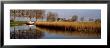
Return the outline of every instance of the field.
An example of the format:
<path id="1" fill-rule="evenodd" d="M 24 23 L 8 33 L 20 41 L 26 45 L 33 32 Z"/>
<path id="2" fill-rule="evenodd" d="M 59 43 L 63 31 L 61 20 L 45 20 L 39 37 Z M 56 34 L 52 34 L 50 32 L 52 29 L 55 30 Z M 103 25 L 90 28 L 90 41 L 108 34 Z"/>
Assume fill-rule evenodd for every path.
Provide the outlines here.
<path id="1" fill-rule="evenodd" d="M 101 32 L 101 23 L 97 22 L 36 22 L 35 24 L 36 26 L 45 27 L 53 29 L 59 29 L 64 30 L 75 31 L 79 31 L 92 32 Z"/>

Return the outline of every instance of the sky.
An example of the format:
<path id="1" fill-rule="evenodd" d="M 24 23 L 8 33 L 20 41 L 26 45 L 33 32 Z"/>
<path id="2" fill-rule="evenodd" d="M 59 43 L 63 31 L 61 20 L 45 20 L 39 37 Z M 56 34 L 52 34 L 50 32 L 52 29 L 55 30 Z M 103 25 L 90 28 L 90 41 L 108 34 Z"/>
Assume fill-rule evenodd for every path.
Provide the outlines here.
<path id="1" fill-rule="evenodd" d="M 77 15 L 80 19 L 80 17 L 84 17 L 85 19 L 92 18 L 101 18 L 101 10 L 99 9 L 46 9 L 46 12 L 51 12 L 49 11 L 57 13 L 60 18 L 64 18 L 68 19 L 72 17 L 73 15 Z"/>
<path id="2" fill-rule="evenodd" d="M 45 14 L 49 13 L 47 12 L 52 12 L 57 13 L 59 18 L 61 18 L 70 19 L 72 16 L 77 15 L 78 16 L 78 20 L 80 20 L 81 17 L 84 17 L 84 20 L 88 20 L 89 18 L 98 19 L 96 18 L 101 18 L 101 10 L 99 9 L 45 9 Z M 30 19 L 25 18 L 27 19 L 23 18 L 20 19 L 16 18 L 16 20 L 25 20 L 23 21 L 28 20 Z M 34 20 L 36 19 L 31 19 Z"/>

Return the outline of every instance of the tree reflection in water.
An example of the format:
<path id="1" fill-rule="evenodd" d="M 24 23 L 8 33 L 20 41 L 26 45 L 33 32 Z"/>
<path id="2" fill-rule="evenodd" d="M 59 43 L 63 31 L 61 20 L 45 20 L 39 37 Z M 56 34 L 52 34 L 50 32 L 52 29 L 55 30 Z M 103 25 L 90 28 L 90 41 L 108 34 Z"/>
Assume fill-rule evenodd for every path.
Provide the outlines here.
<path id="1" fill-rule="evenodd" d="M 10 33 L 10 38 L 13 39 L 38 39 L 43 37 L 44 36 L 43 32 L 39 31 L 40 30 L 30 28 L 30 27 L 27 29 L 22 30 L 24 29 L 21 30 L 16 30 L 14 26 L 14 30 Z"/>
<path id="2" fill-rule="evenodd" d="M 56 29 L 48 28 L 34 26 L 28 27 L 30 26 L 14 26 L 16 27 L 11 27 L 11 28 L 10 32 L 11 30 L 10 34 L 10 38 L 13 39 L 100 39 L 101 37 L 101 33 L 99 32 L 82 32 L 74 31 L 60 30 L 57 29 L 56 31 Z"/>
<path id="3" fill-rule="evenodd" d="M 69 31 L 65 30 L 67 31 L 63 30 L 58 30 L 57 28 L 57 30 L 50 28 L 38 27 L 37 26 L 37 30 L 39 30 L 43 32 L 44 32 L 44 31 L 49 33 L 52 34 L 60 35 L 69 36 L 67 37 L 72 36 L 70 37 L 75 36 L 80 37 L 76 39 L 83 39 L 81 38 L 87 39 L 91 39 L 89 38 L 95 39 L 93 38 L 97 39 L 96 38 L 100 39 L 101 37 L 101 33 L 99 32 L 83 32 L 73 31 Z M 71 39 L 73 39 L 72 37 Z M 74 39 L 75 39 L 75 38 L 74 37 Z"/>

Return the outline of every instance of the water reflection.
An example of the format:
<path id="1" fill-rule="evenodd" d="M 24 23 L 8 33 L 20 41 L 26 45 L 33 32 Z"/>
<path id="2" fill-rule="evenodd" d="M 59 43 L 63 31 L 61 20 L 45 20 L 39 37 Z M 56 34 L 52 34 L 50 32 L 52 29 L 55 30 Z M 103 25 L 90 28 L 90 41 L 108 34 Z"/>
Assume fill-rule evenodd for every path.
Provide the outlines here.
<path id="1" fill-rule="evenodd" d="M 11 30 L 10 34 L 10 38 L 13 39 L 96 39 L 99 38 L 97 39 L 101 38 L 101 34 L 98 32 L 85 32 L 71 31 L 59 30 L 47 28 L 45 28 L 33 26 L 29 25 L 31 26 L 24 25 L 22 26 L 17 26 L 11 27 L 11 28 L 10 32 Z"/>
<path id="2" fill-rule="evenodd" d="M 101 38 L 101 33 L 97 32 L 84 32 L 72 31 L 59 30 L 57 30 L 50 28 L 37 27 L 37 30 L 39 30 L 43 32 L 45 31 L 46 32 L 49 34 L 51 34 L 55 35 L 54 37 L 54 39 L 56 35 L 57 36 L 59 35 L 61 37 L 62 35 L 62 38 L 67 39 L 65 38 L 74 39 L 92 39 Z M 53 36 L 49 37 L 52 38 L 52 37 Z"/>
<path id="3" fill-rule="evenodd" d="M 33 26 L 14 26 L 16 27 L 11 27 L 11 31 L 10 35 L 11 37 L 9 38 L 14 39 L 36 39 L 41 38 L 45 35 L 40 31 L 38 30 Z"/>

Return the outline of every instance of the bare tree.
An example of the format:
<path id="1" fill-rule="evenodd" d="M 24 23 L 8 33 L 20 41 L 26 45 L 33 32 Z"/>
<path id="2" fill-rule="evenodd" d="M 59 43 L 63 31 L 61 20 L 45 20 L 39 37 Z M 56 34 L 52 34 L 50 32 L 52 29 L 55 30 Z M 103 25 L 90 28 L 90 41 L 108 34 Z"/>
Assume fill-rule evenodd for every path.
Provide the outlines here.
<path id="1" fill-rule="evenodd" d="M 82 17 L 81 16 L 80 21 L 84 21 L 84 17 Z"/>
<path id="2" fill-rule="evenodd" d="M 95 22 L 101 22 L 101 19 L 97 18 L 99 19 L 95 19 Z"/>
<path id="3" fill-rule="evenodd" d="M 16 13 L 15 10 L 10 10 L 10 16 L 14 17 L 12 19 L 14 22 L 15 20 Z"/>
<path id="4" fill-rule="evenodd" d="M 72 16 L 71 20 L 73 21 L 77 21 L 78 17 L 79 16 L 75 15 L 73 16 Z"/>
<path id="5" fill-rule="evenodd" d="M 49 12 L 47 14 L 47 21 L 56 21 L 58 17 L 58 14 L 57 13 Z"/>
<path id="6" fill-rule="evenodd" d="M 15 20 L 16 17 L 26 17 L 30 18 L 30 22 L 32 17 L 33 19 L 33 17 L 37 19 L 36 20 L 39 18 L 41 18 L 43 21 L 43 16 L 45 16 L 44 13 L 45 15 L 45 10 L 10 10 L 10 16 L 13 16 L 13 20 Z"/>
<path id="7" fill-rule="evenodd" d="M 43 18 L 45 15 L 45 10 L 36 10 L 36 19 L 41 18 L 43 22 Z"/>
<path id="8" fill-rule="evenodd" d="M 93 18 L 89 18 L 89 21 L 94 21 L 94 19 Z"/>

